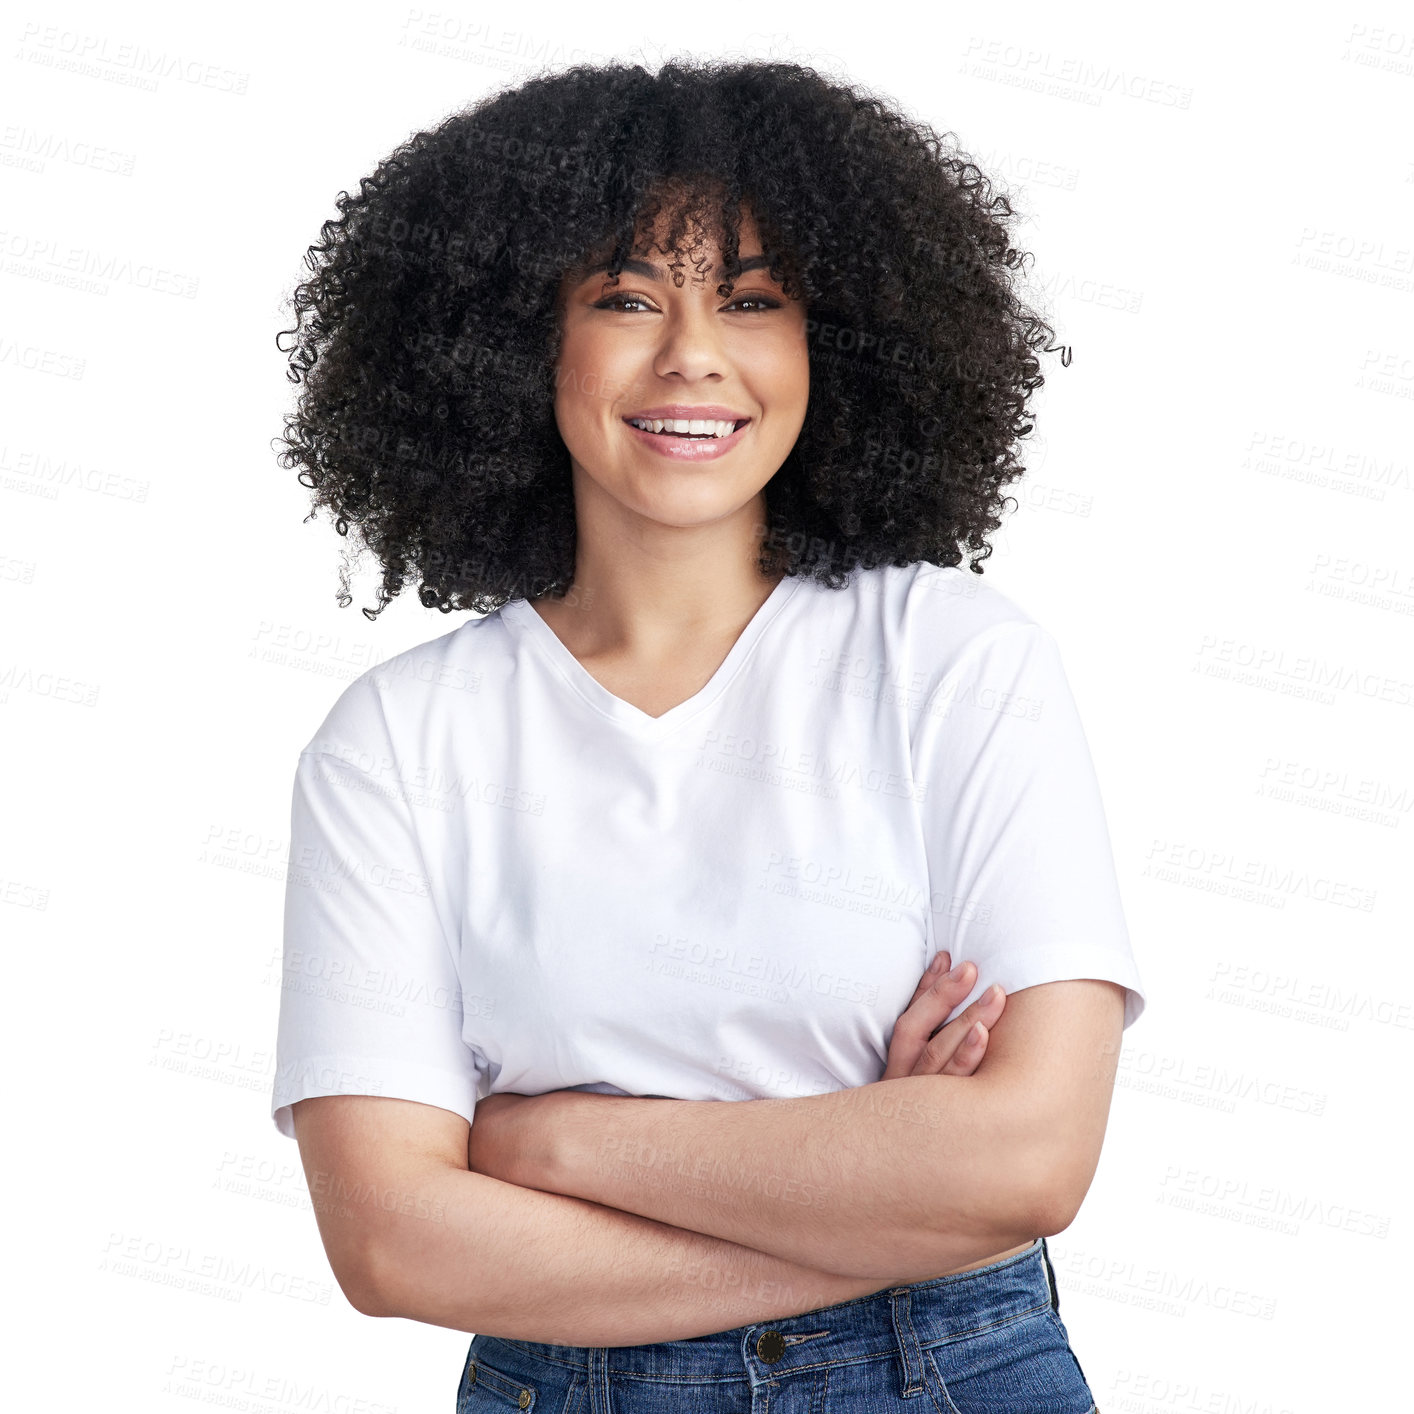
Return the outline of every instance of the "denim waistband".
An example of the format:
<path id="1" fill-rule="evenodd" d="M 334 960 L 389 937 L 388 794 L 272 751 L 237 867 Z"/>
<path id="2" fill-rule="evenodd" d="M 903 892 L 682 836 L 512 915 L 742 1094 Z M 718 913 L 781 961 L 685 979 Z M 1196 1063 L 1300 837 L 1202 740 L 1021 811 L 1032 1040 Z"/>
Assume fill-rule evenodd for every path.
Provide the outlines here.
<path id="1" fill-rule="evenodd" d="M 905 1375 L 902 1393 L 923 1390 L 920 1350 L 1050 1307 L 1059 1307 L 1044 1237 L 1037 1239 L 1028 1249 L 987 1266 L 893 1288 L 817 1310 L 691 1338 L 631 1346 L 581 1347 L 498 1338 L 498 1342 L 569 1370 L 583 1371 L 592 1382 L 612 1372 L 630 1376 L 740 1379 L 744 1372 L 756 1379 L 770 1379 L 806 1367 L 896 1353 Z"/>

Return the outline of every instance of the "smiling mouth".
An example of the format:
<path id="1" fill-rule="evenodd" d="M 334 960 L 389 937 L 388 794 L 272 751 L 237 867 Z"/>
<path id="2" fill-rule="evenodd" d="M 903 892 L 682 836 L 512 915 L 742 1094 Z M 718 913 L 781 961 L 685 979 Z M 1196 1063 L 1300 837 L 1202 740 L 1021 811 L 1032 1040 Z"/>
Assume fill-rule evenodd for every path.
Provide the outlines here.
<path id="1" fill-rule="evenodd" d="M 676 432 L 663 429 L 655 431 L 652 427 L 641 425 L 661 419 L 645 419 L 623 418 L 626 424 L 650 435 L 665 437 L 674 437 L 684 440 L 722 440 L 734 434 L 749 423 L 751 419 L 740 419 L 735 422 L 729 433 L 694 432 Z"/>

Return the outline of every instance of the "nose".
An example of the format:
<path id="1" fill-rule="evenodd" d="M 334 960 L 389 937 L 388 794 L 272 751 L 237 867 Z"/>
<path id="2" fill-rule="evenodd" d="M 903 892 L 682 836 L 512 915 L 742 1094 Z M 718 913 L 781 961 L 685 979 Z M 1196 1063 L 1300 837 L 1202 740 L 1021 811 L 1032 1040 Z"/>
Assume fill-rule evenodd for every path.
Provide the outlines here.
<path id="1" fill-rule="evenodd" d="M 716 291 L 710 289 L 709 299 L 687 297 L 672 303 L 660 325 L 659 344 L 653 359 L 654 373 L 662 378 L 675 373 L 689 382 L 728 371 L 728 358 L 715 316 Z"/>

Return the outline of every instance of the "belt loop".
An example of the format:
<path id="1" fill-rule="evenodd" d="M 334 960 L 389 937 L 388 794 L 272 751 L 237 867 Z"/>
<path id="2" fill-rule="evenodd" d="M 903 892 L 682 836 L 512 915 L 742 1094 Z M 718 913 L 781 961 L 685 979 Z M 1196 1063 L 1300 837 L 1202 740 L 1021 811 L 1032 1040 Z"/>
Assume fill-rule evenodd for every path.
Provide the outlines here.
<path id="1" fill-rule="evenodd" d="M 608 1349 L 604 1347 L 588 1347 L 587 1352 L 587 1377 L 590 1414 L 611 1414 L 610 1393 L 608 1375 Z"/>
<path id="2" fill-rule="evenodd" d="M 1047 1275 L 1052 1309 L 1059 1315 L 1058 1290 L 1049 1256 L 1045 1236 L 1041 1240 L 1041 1247 Z"/>
<path id="3" fill-rule="evenodd" d="M 903 1377 L 900 1392 L 903 1397 L 911 1397 L 925 1390 L 921 1347 L 911 1320 L 911 1287 L 901 1286 L 890 1290 L 892 1320 L 897 1341 Z"/>

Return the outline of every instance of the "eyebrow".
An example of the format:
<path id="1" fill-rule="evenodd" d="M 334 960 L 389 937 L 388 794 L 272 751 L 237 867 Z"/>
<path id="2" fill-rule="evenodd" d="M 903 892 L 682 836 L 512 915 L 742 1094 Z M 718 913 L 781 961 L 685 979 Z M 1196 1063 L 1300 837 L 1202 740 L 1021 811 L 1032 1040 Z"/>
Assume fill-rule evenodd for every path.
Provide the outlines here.
<path id="1" fill-rule="evenodd" d="M 661 283 L 665 277 L 656 265 L 634 258 L 628 258 L 623 261 L 621 267 L 622 271 Z M 764 253 L 748 257 L 740 262 L 740 273 L 744 274 L 754 270 L 768 267 L 769 259 Z M 586 280 L 609 269 L 610 262 L 605 261 L 592 266 L 583 272 L 581 279 Z M 725 267 L 719 267 L 717 273 L 725 277 L 726 273 Z"/>

